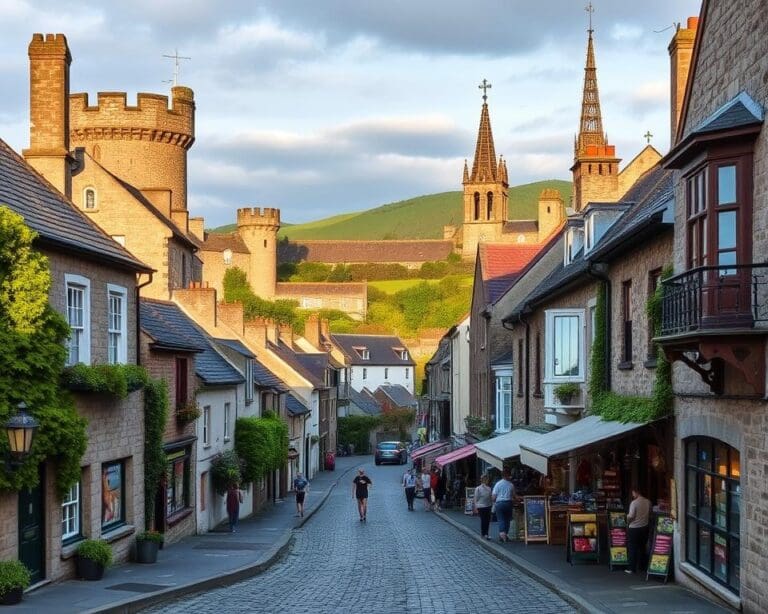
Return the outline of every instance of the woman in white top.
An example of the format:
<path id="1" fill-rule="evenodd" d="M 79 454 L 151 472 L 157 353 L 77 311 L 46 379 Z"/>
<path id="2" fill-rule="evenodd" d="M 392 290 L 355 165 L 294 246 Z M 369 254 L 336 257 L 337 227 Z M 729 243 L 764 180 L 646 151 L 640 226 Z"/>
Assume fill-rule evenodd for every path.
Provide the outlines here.
<path id="1" fill-rule="evenodd" d="M 420 478 L 423 492 L 424 496 L 424 508 L 426 512 L 432 509 L 431 500 L 431 489 L 430 484 L 431 476 L 427 468 L 425 466 L 421 474 Z"/>
<path id="2" fill-rule="evenodd" d="M 492 498 L 492 490 L 489 485 L 489 479 L 487 475 L 482 475 L 480 485 L 476 487 L 473 499 L 473 511 L 480 517 L 481 525 L 481 534 L 483 538 L 490 539 L 489 530 L 491 516 Z"/>
<path id="3" fill-rule="evenodd" d="M 492 500 L 495 505 L 496 514 L 499 521 L 499 542 L 509 542 L 508 533 L 512 515 L 512 502 L 515 496 L 515 489 L 511 479 L 511 474 L 507 468 L 502 473 L 502 479 L 495 484 L 492 493 Z"/>

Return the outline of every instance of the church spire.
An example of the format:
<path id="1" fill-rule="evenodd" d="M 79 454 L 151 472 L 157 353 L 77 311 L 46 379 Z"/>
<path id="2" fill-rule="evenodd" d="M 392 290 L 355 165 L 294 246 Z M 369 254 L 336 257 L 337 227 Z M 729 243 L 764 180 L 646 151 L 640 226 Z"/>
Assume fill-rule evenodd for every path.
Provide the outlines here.
<path id="1" fill-rule="evenodd" d="M 469 173 L 468 168 L 467 161 L 466 158 L 464 162 L 463 179 L 462 183 L 465 184 L 469 183 Z"/>
<path id="2" fill-rule="evenodd" d="M 471 176 L 471 182 L 495 182 L 497 179 L 496 156 L 487 103 L 487 89 L 492 86 L 484 79 L 482 84 L 479 87 L 484 93 L 476 147 Z"/>
<path id="3" fill-rule="evenodd" d="M 592 145 L 601 147 L 606 145 L 606 138 L 603 132 L 602 121 L 596 73 L 596 67 L 593 40 L 593 30 L 591 24 L 591 12 L 590 15 L 590 28 L 588 32 L 588 40 L 580 124 L 580 129 L 575 146 L 575 159 L 586 153 L 587 146 Z"/>

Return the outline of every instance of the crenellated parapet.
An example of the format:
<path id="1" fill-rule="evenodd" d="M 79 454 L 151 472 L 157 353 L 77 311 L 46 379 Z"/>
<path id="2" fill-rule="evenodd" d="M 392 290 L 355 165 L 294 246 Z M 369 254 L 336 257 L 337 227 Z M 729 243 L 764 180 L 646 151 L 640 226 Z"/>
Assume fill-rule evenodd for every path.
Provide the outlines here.
<path id="1" fill-rule="evenodd" d="M 250 207 L 248 208 L 239 208 L 237 211 L 237 227 L 240 228 L 256 226 L 276 230 L 280 228 L 280 210 L 276 208 L 270 208 Z"/>
<path id="2" fill-rule="evenodd" d="M 188 150 L 194 142 L 194 125 L 195 107 L 193 91 L 188 87 L 177 86 L 172 88 L 170 103 L 168 96 L 149 93 L 138 93 L 136 106 L 128 105 L 126 92 L 99 92 L 96 105 L 92 107 L 87 93 L 72 94 L 69 99 L 70 115 L 70 132 L 73 140 L 79 142 L 97 139 L 122 140 L 145 140 L 175 145 Z"/>

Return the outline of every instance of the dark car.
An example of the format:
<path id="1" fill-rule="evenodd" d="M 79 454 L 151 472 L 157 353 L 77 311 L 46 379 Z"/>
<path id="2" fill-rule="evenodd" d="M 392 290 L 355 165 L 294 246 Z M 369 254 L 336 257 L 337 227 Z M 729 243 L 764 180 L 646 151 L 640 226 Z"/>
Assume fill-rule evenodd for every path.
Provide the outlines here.
<path id="1" fill-rule="evenodd" d="M 375 464 L 379 465 L 383 463 L 388 463 L 405 464 L 407 460 L 407 452 L 403 443 L 398 441 L 391 441 L 389 442 L 381 442 L 376 446 L 375 457 Z"/>

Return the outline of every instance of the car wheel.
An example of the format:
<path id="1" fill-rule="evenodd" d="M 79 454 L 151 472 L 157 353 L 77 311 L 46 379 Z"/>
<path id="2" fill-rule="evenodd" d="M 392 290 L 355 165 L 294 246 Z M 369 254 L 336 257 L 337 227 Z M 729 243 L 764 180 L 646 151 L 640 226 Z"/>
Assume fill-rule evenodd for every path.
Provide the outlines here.
<path id="1" fill-rule="evenodd" d="M 380 465 L 380 461 L 379 460 L 375 460 L 375 464 L 376 466 Z"/>

